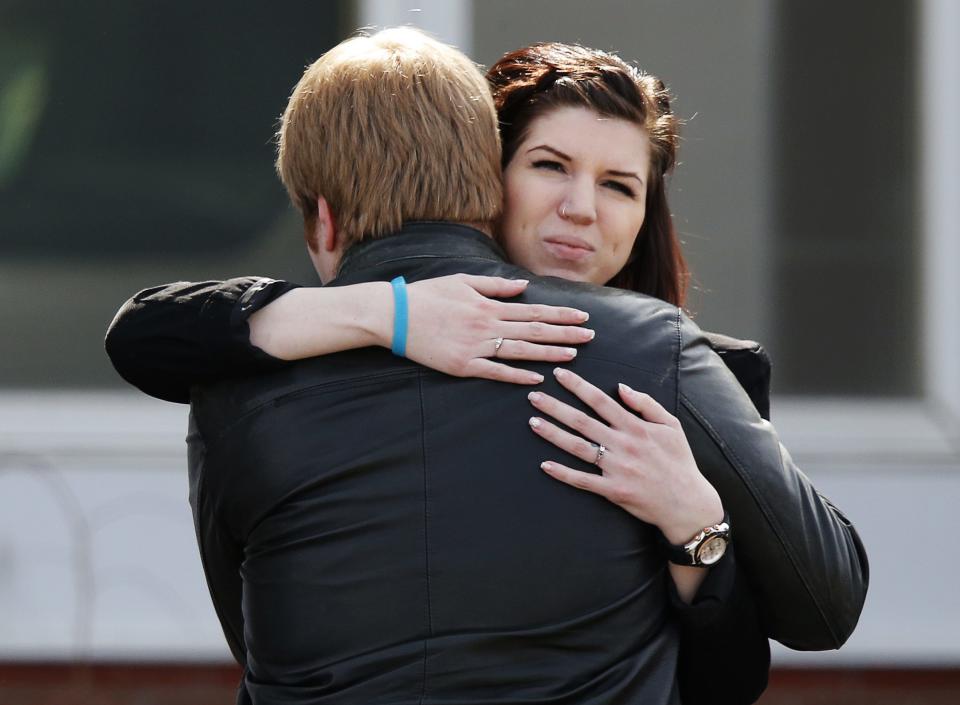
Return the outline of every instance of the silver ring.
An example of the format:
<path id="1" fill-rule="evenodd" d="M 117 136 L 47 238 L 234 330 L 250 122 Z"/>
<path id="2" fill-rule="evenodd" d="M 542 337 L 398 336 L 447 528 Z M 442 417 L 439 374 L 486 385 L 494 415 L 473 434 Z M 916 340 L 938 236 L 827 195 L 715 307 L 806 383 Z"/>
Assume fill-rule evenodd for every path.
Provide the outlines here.
<path id="1" fill-rule="evenodd" d="M 597 449 L 595 458 L 593 464 L 599 466 L 601 460 L 604 456 L 607 450 L 604 445 L 600 444 L 595 444 Z"/>
<path id="2" fill-rule="evenodd" d="M 495 344 L 494 357 L 497 357 L 500 349 L 503 345 L 504 339 L 503 337 L 497 337 L 495 340 Z"/>

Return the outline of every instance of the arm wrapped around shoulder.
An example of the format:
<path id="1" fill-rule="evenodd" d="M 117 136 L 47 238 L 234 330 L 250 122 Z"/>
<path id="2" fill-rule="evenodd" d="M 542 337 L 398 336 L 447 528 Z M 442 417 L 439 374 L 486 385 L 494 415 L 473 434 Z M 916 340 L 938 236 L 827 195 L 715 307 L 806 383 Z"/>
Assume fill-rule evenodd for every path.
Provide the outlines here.
<path id="1" fill-rule="evenodd" d="M 699 468 L 720 495 L 731 520 L 738 560 L 758 598 L 761 617 L 769 636 L 796 650 L 819 650 L 839 648 L 851 634 L 859 619 L 868 586 L 868 565 L 864 547 L 851 523 L 813 485 L 794 463 L 771 424 L 760 416 L 755 406 L 697 326 L 681 313 L 678 317 L 679 336 L 677 412 Z"/>

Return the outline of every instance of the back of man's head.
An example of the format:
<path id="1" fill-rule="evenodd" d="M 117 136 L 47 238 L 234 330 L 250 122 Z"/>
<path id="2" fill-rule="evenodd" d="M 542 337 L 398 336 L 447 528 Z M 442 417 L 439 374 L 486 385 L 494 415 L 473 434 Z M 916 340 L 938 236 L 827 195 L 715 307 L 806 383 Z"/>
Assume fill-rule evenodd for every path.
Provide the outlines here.
<path id="1" fill-rule="evenodd" d="M 326 199 L 345 247 L 364 238 L 375 238 L 398 230 L 404 220 L 439 220 L 486 225 L 498 216 L 501 205 L 500 149 L 496 115 L 487 83 L 475 64 L 457 50 L 411 28 L 396 28 L 343 41 L 309 66 L 294 89 L 282 118 L 276 169 L 290 197 L 310 227 L 317 212 L 317 197 Z"/>

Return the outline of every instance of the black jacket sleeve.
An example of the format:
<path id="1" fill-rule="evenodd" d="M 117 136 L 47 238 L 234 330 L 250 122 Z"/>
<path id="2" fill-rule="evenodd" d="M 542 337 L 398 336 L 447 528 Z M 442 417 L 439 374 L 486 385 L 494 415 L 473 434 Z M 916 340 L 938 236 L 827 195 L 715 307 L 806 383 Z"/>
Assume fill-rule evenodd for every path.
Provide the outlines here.
<path id="1" fill-rule="evenodd" d="M 855 629 L 865 599 L 869 574 L 866 553 L 854 527 L 834 505 L 819 493 L 807 477 L 796 467 L 770 423 L 763 419 L 735 377 L 712 349 L 707 337 L 680 312 L 677 319 L 679 347 L 676 410 L 700 470 L 720 494 L 734 530 L 739 564 L 749 578 L 760 608 L 760 616 L 769 636 L 796 650 L 838 649 Z"/>
<path id="2" fill-rule="evenodd" d="M 683 705 L 748 705 L 757 701 L 768 685 L 770 664 L 770 649 L 766 631 L 761 622 L 755 595 L 742 569 L 735 563 L 735 538 L 723 560 L 711 568 L 690 604 L 682 602 L 671 580 L 671 604 L 680 628 L 680 644 L 678 662 L 678 684 Z M 736 378 L 761 416 L 769 420 L 769 395 L 772 362 L 763 347 L 753 341 L 737 339 L 716 333 L 703 332 L 710 346 Z"/>
<path id="3" fill-rule="evenodd" d="M 725 365 L 734 375 L 740 385 L 747 394 L 762 419 L 770 420 L 770 404 L 771 360 L 765 349 L 755 341 L 738 339 L 718 333 L 703 331 L 703 334 L 712 350 L 718 355 Z"/>
<path id="4" fill-rule="evenodd" d="M 680 643 L 677 675 L 681 701 L 685 705 L 748 705 L 757 701 L 768 685 L 770 662 L 770 648 L 753 593 L 742 571 L 735 562 L 735 538 L 721 562 L 711 568 L 690 605 L 682 602 L 671 581 L 671 602 L 680 630 Z"/>
<path id="5" fill-rule="evenodd" d="M 299 285 L 258 277 L 241 277 L 222 281 L 180 282 L 145 289 L 127 301 L 119 310 L 107 331 L 105 348 L 116 370 L 125 380 L 149 395 L 168 401 L 188 403 L 191 386 L 229 377 L 255 373 L 275 368 L 284 363 L 250 344 L 248 320 L 253 313 Z"/>

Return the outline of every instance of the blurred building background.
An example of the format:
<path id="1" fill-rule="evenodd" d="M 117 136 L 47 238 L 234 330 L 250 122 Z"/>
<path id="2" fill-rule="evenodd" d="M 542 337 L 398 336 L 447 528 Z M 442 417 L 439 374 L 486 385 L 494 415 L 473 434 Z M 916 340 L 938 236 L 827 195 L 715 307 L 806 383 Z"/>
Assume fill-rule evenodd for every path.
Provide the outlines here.
<path id="1" fill-rule="evenodd" d="M 272 171 L 272 136 L 290 90 L 306 64 L 361 25 L 418 24 L 487 65 L 507 50 L 537 41 L 574 41 L 617 52 L 668 82 L 686 124 L 671 200 L 697 283 L 690 305 L 702 327 L 763 341 L 775 359 L 773 419 L 800 466 L 855 521 L 871 557 L 871 589 L 858 631 L 839 652 L 803 654 L 776 648 L 774 679 L 764 703 L 960 703 L 960 621 L 956 507 L 960 499 L 960 70 L 960 4 L 949 0 L 888 0 L 884 3 L 769 0 L 706 0 L 348 1 L 279 3 L 11 0 L 0 4 L 0 501 L 0 703 L 230 703 L 237 676 L 206 593 L 187 503 L 184 443 L 186 408 L 139 396 L 122 385 L 102 351 L 102 336 L 117 307 L 138 289 L 160 282 L 260 274 L 314 283 L 295 215 Z"/>

